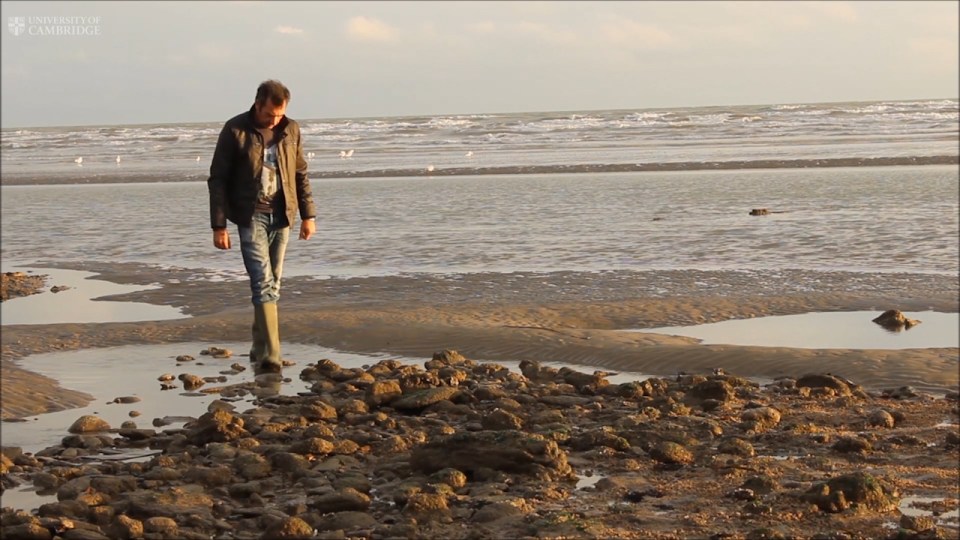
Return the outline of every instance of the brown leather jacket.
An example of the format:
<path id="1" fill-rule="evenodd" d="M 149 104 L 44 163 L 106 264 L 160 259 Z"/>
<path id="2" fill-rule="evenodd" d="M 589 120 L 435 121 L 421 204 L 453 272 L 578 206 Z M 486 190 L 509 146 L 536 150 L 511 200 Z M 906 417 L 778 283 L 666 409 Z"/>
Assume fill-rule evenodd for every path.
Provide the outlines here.
<path id="1" fill-rule="evenodd" d="M 253 122 L 254 114 L 252 106 L 249 111 L 239 114 L 226 122 L 219 135 L 211 166 L 208 182 L 211 225 L 214 229 L 225 228 L 228 220 L 240 226 L 250 226 L 257 197 L 258 181 L 263 159 L 263 138 Z M 282 130 L 281 137 L 278 147 L 278 164 L 282 186 L 278 197 L 282 196 L 289 225 L 295 224 L 297 210 L 301 219 L 315 218 L 315 211 L 310 184 L 307 175 L 307 163 L 303 155 L 300 129 L 297 122 L 285 116 L 278 125 Z"/>

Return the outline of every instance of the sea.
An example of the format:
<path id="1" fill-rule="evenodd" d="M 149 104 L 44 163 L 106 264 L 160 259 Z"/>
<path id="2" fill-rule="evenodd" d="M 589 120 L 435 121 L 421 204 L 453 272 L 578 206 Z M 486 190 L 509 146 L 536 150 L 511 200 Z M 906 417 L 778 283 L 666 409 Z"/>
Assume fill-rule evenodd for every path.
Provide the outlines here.
<path id="1" fill-rule="evenodd" d="M 306 242 L 291 240 L 284 274 L 329 277 L 532 272 L 785 271 L 958 276 L 958 154 L 960 150 L 958 99 L 928 100 L 331 119 L 299 119 L 318 215 L 318 236 Z M 69 263 L 134 263 L 153 268 L 187 268 L 213 279 L 243 279 L 239 252 L 220 252 L 211 245 L 206 181 L 210 160 L 223 121 L 200 123 L 3 129 L 0 167 L 2 218 L 0 261 L 5 269 Z"/>

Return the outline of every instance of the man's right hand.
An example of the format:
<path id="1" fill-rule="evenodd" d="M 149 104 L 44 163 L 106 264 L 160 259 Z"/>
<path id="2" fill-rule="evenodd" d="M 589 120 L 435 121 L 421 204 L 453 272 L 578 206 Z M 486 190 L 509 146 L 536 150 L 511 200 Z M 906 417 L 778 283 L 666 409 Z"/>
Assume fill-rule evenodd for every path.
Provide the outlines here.
<path id="1" fill-rule="evenodd" d="M 231 243 L 229 234 L 228 229 L 225 228 L 221 229 L 213 229 L 213 243 L 216 248 L 225 250 L 231 248 Z"/>

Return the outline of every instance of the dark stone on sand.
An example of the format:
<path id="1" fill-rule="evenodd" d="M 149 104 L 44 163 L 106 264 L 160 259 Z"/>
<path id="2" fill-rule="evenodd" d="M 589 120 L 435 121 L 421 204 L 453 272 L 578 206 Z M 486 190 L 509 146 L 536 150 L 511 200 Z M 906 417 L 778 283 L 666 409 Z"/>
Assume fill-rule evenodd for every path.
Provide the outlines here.
<path id="1" fill-rule="evenodd" d="M 848 436 L 846 437 L 842 437 L 833 444 L 832 449 L 838 452 L 845 453 L 866 453 L 872 449 L 871 443 L 865 439 L 858 437 Z"/>
<path id="2" fill-rule="evenodd" d="M 390 403 L 393 408 L 406 411 L 419 410 L 441 401 L 449 399 L 459 391 L 457 387 L 442 386 L 441 387 L 429 388 L 412 392 Z"/>
<path id="3" fill-rule="evenodd" d="M 482 418 L 481 423 L 484 429 L 496 431 L 503 430 L 518 430 L 522 428 L 524 423 L 520 417 L 507 411 L 498 408 Z"/>
<path id="4" fill-rule="evenodd" d="M 844 381 L 837 377 L 830 374 L 808 374 L 797 379 L 795 386 L 799 388 L 807 387 L 814 388 L 829 388 L 835 391 L 838 395 L 847 396 L 852 394 L 851 387 Z"/>
<path id="5" fill-rule="evenodd" d="M 884 481 L 867 473 L 857 472 L 834 478 L 826 482 L 815 485 L 805 493 L 804 498 L 815 505 L 824 512 L 836 513 L 852 508 L 875 512 L 886 512 L 896 508 L 899 496 L 895 489 L 886 485 Z"/>
<path id="6" fill-rule="evenodd" d="M 369 496 L 354 489 L 348 487 L 336 492 L 324 494 L 313 498 L 308 501 L 308 505 L 313 509 L 323 514 L 330 513 L 350 511 L 364 512 L 370 507 L 371 501 Z"/>
<path id="7" fill-rule="evenodd" d="M 735 393 L 732 386 L 724 380 L 707 380 L 696 385 L 688 391 L 688 395 L 700 400 L 713 400 L 721 402 L 729 401 L 735 397 Z"/>
<path id="8" fill-rule="evenodd" d="M 110 425 L 102 419 L 94 415 L 84 415 L 77 419 L 68 430 L 71 433 L 86 433 L 103 431 L 107 431 L 111 429 Z"/>
<path id="9" fill-rule="evenodd" d="M 194 428 L 188 431 L 187 438 L 193 444 L 200 446 L 212 442 L 226 442 L 250 435 L 244 428 L 244 420 L 222 410 L 215 411 L 206 413 L 198 419 Z"/>
<path id="10" fill-rule="evenodd" d="M 313 527 L 299 517 L 288 517 L 267 529 L 260 538 L 265 540 L 272 539 L 306 539 L 314 537 Z"/>
<path id="11" fill-rule="evenodd" d="M 648 452 L 651 458 L 658 462 L 666 464 L 691 464 L 694 460 L 693 454 L 688 449 L 681 445 L 670 441 L 661 441 L 651 448 Z"/>
<path id="12" fill-rule="evenodd" d="M 892 309 L 884 312 L 879 316 L 871 321 L 887 329 L 898 331 L 902 329 L 910 329 L 922 321 L 907 318 L 900 310 Z"/>
<path id="13" fill-rule="evenodd" d="M 557 446 L 556 442 L 539 435 L 513 431 L 482 431 L 478 432 L 464 432 L 441 438 L 417 447 L 411 453 L 410 464 L 415 470 L 430 473 L 449 467 L 468 473 L 486 469 L 539 476 L 544 475 L 553 478 L 563 478 L 572 476 L 572 470 L 567 461 L 567 454 Z"/>
<path id="14" fill-rule="evenodd" d="M 402 390 L 399 383 L 394 380 L 377 381 L 367 387 L 365 394 L 365 401 L 371 407 L 376 407 L 384 404 L 388 404 L 392 401 L 402 396 Z"/>

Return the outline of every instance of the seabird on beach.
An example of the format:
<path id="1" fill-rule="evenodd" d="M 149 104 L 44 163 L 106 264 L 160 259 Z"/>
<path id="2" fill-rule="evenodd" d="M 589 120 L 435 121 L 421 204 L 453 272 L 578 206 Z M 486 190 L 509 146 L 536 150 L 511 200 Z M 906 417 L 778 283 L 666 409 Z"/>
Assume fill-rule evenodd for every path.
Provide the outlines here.
<path id="1" fill-rule="evenodd" d="M 427 166 L 426 171 L 429 172 L 433 172 L 435 169 L 434 165 L 431 164 Z"/>
<path id="2" fill-rule="evenodd" d="M 200 158 L 201 160 L 200 156 L 197 156 L 196 158 L 196 162 L 200 162 Z"/>
<path id="3" fill-rule="evenodd" d="M 468 151 L 465 155 L 465 157 L 469 158 L 473 156 L 473 152 L 472 151 Z"/>
<path id="4" fill-rule="evenodd" d="M 115 160 L 118 165 L 121 161 L 121 156 L 119 155 L 117 155 Z"/>
<path id="5" fill-rule="evenodd" d="M 351 158 L 355 150 L 351 149 L 349 150 L 340 152 L 340 158 L 343 159 L 347 159 Z"/>
<path id="6" fill-rule="evenodd" d="M 82 165 L 83 159 L 83 157 L 77 157 L 74 161 L 76 164 L 81 165 Z"/>

